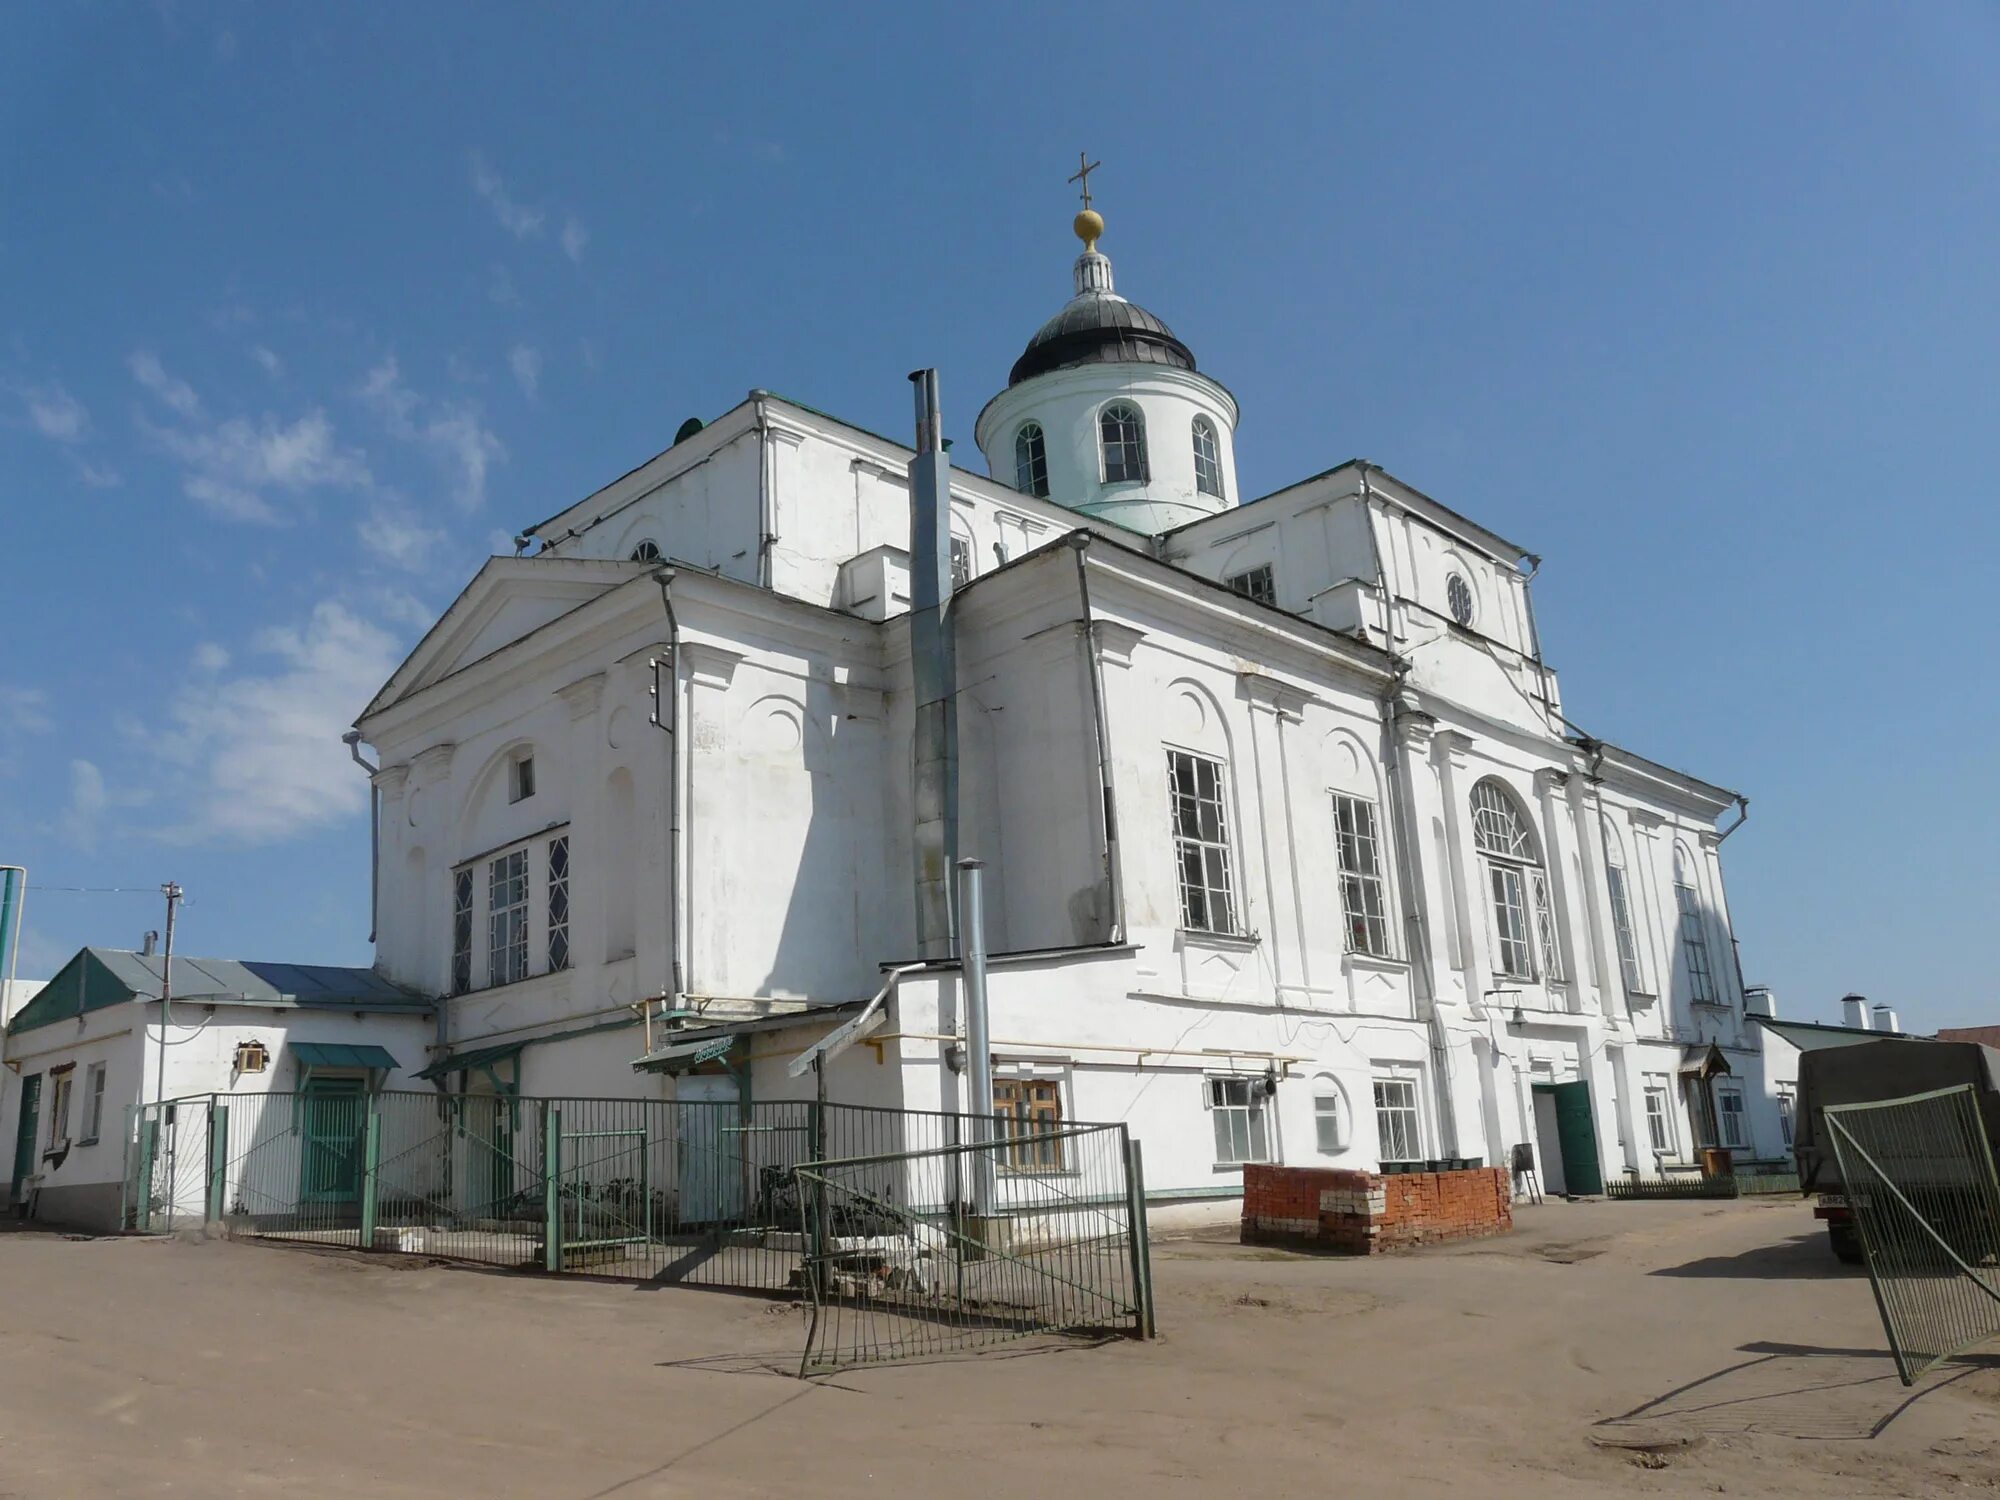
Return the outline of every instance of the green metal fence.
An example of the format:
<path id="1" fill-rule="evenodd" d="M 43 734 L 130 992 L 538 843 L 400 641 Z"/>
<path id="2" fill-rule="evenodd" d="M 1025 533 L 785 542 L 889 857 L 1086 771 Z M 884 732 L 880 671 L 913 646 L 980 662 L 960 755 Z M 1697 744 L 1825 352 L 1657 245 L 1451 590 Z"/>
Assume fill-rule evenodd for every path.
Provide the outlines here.
<path id="1" fill-rule="evenodd" d="M 1883 1102 L 1828 1106 L 1823 1111 L 1841 1171 L 1847 1203 L 1859 1229 L 1867 1271 L 1901 1380 L 1907 1385 L 1940 1362 L 2000 1334 L 2000 1188 L 1975 1089 L 1968 1085 Z"/>
<path id="2" fill-rule="evenodd" d="M 1797 1171 L 1778 1165 L 1745 1163 L 1726 1175 L 1706 1176 L 1695 1170 L 1646 1178 L 1633 1174 L 1606 1180 L 1606 1197 L 1616 1200 L 1734 1199 L 1742 1197 L 1795 1195 L 1801 1190 Z"/>
<path id="3" fill-rule="evenodd" d="M 967 1348 L 1033 1333 L 1088 1328 L 1150 1330 L 1150 1289 L 1137 1154 L 1122 1125 L 1041 1130 L 947 1114 L 816 1103 L 538 1098 L 312 1088 L 303 1092 L 195 1096 L 132 1111 L 124 1222 L 142 1233 L 219 1223 L 235 1235 L 535 1269 L 804 1296 L 811 1312 L 804 1372 Z"/>

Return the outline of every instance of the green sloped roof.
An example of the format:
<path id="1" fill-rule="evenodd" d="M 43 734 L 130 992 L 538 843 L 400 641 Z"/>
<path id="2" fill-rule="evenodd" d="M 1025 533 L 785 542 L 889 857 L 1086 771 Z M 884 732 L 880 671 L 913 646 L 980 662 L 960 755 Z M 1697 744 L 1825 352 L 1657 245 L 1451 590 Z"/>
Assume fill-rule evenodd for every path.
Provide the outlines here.
<path id="1" fill-rule="evenodd" d="M 392 1070 L 398 1066 L 393 1056 L 379 1045 L 311 1042 L 291 1042 L 288 1049 L 297 1061 L 309 1067 L 362 1068 Z"/>

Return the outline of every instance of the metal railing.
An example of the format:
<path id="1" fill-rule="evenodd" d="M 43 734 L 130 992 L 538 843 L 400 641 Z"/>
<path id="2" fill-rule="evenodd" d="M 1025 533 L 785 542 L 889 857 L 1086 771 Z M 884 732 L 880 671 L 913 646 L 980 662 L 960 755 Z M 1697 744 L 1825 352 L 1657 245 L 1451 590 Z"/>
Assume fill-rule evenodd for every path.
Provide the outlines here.
<path id="1" fill-rule="evenodd" d="M 1901 1379 L 1905 1385 L 1943 1361 L 2000 1334 L 2000 1189 L 1976 1091 L 1966 1085 L 1883 1102 L 1825 1106 L 1823 1111 L 1841 1171 L 1847 1205 L 1858 1227 L 1870 1282 Z"/>

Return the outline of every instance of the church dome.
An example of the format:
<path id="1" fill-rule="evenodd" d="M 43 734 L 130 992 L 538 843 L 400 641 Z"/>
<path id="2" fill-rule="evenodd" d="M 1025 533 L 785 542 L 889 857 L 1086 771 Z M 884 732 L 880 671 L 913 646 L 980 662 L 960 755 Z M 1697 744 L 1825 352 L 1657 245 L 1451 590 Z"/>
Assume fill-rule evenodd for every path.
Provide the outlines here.
<path id="1" fill-rule="evenodd" d="M 1087 290 L 1079 293 L 1036 332 L 1010 371 L 1009 387 L 1050 371 L 1100 363 L 1149 364 L 1196 371 L 1194 354 L 1158 316 L 1110 291 Z"/>

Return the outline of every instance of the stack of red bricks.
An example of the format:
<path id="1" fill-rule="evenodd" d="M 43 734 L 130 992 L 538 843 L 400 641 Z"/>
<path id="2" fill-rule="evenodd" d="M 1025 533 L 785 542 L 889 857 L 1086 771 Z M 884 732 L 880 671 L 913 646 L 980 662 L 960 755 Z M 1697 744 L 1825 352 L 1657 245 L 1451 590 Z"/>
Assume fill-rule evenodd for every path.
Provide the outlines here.
<path id="1" fill-rule="evenodd" d="M 1244 1167 L 1244 1203 L 1240 1239 L 1245 1243 L 1279 1244 L 1364 1255 L 1511 1231 L 1511 1187 L 1508 1172 L 1494 1168 L 1395 1174 L 1249 1164 Z"/>

